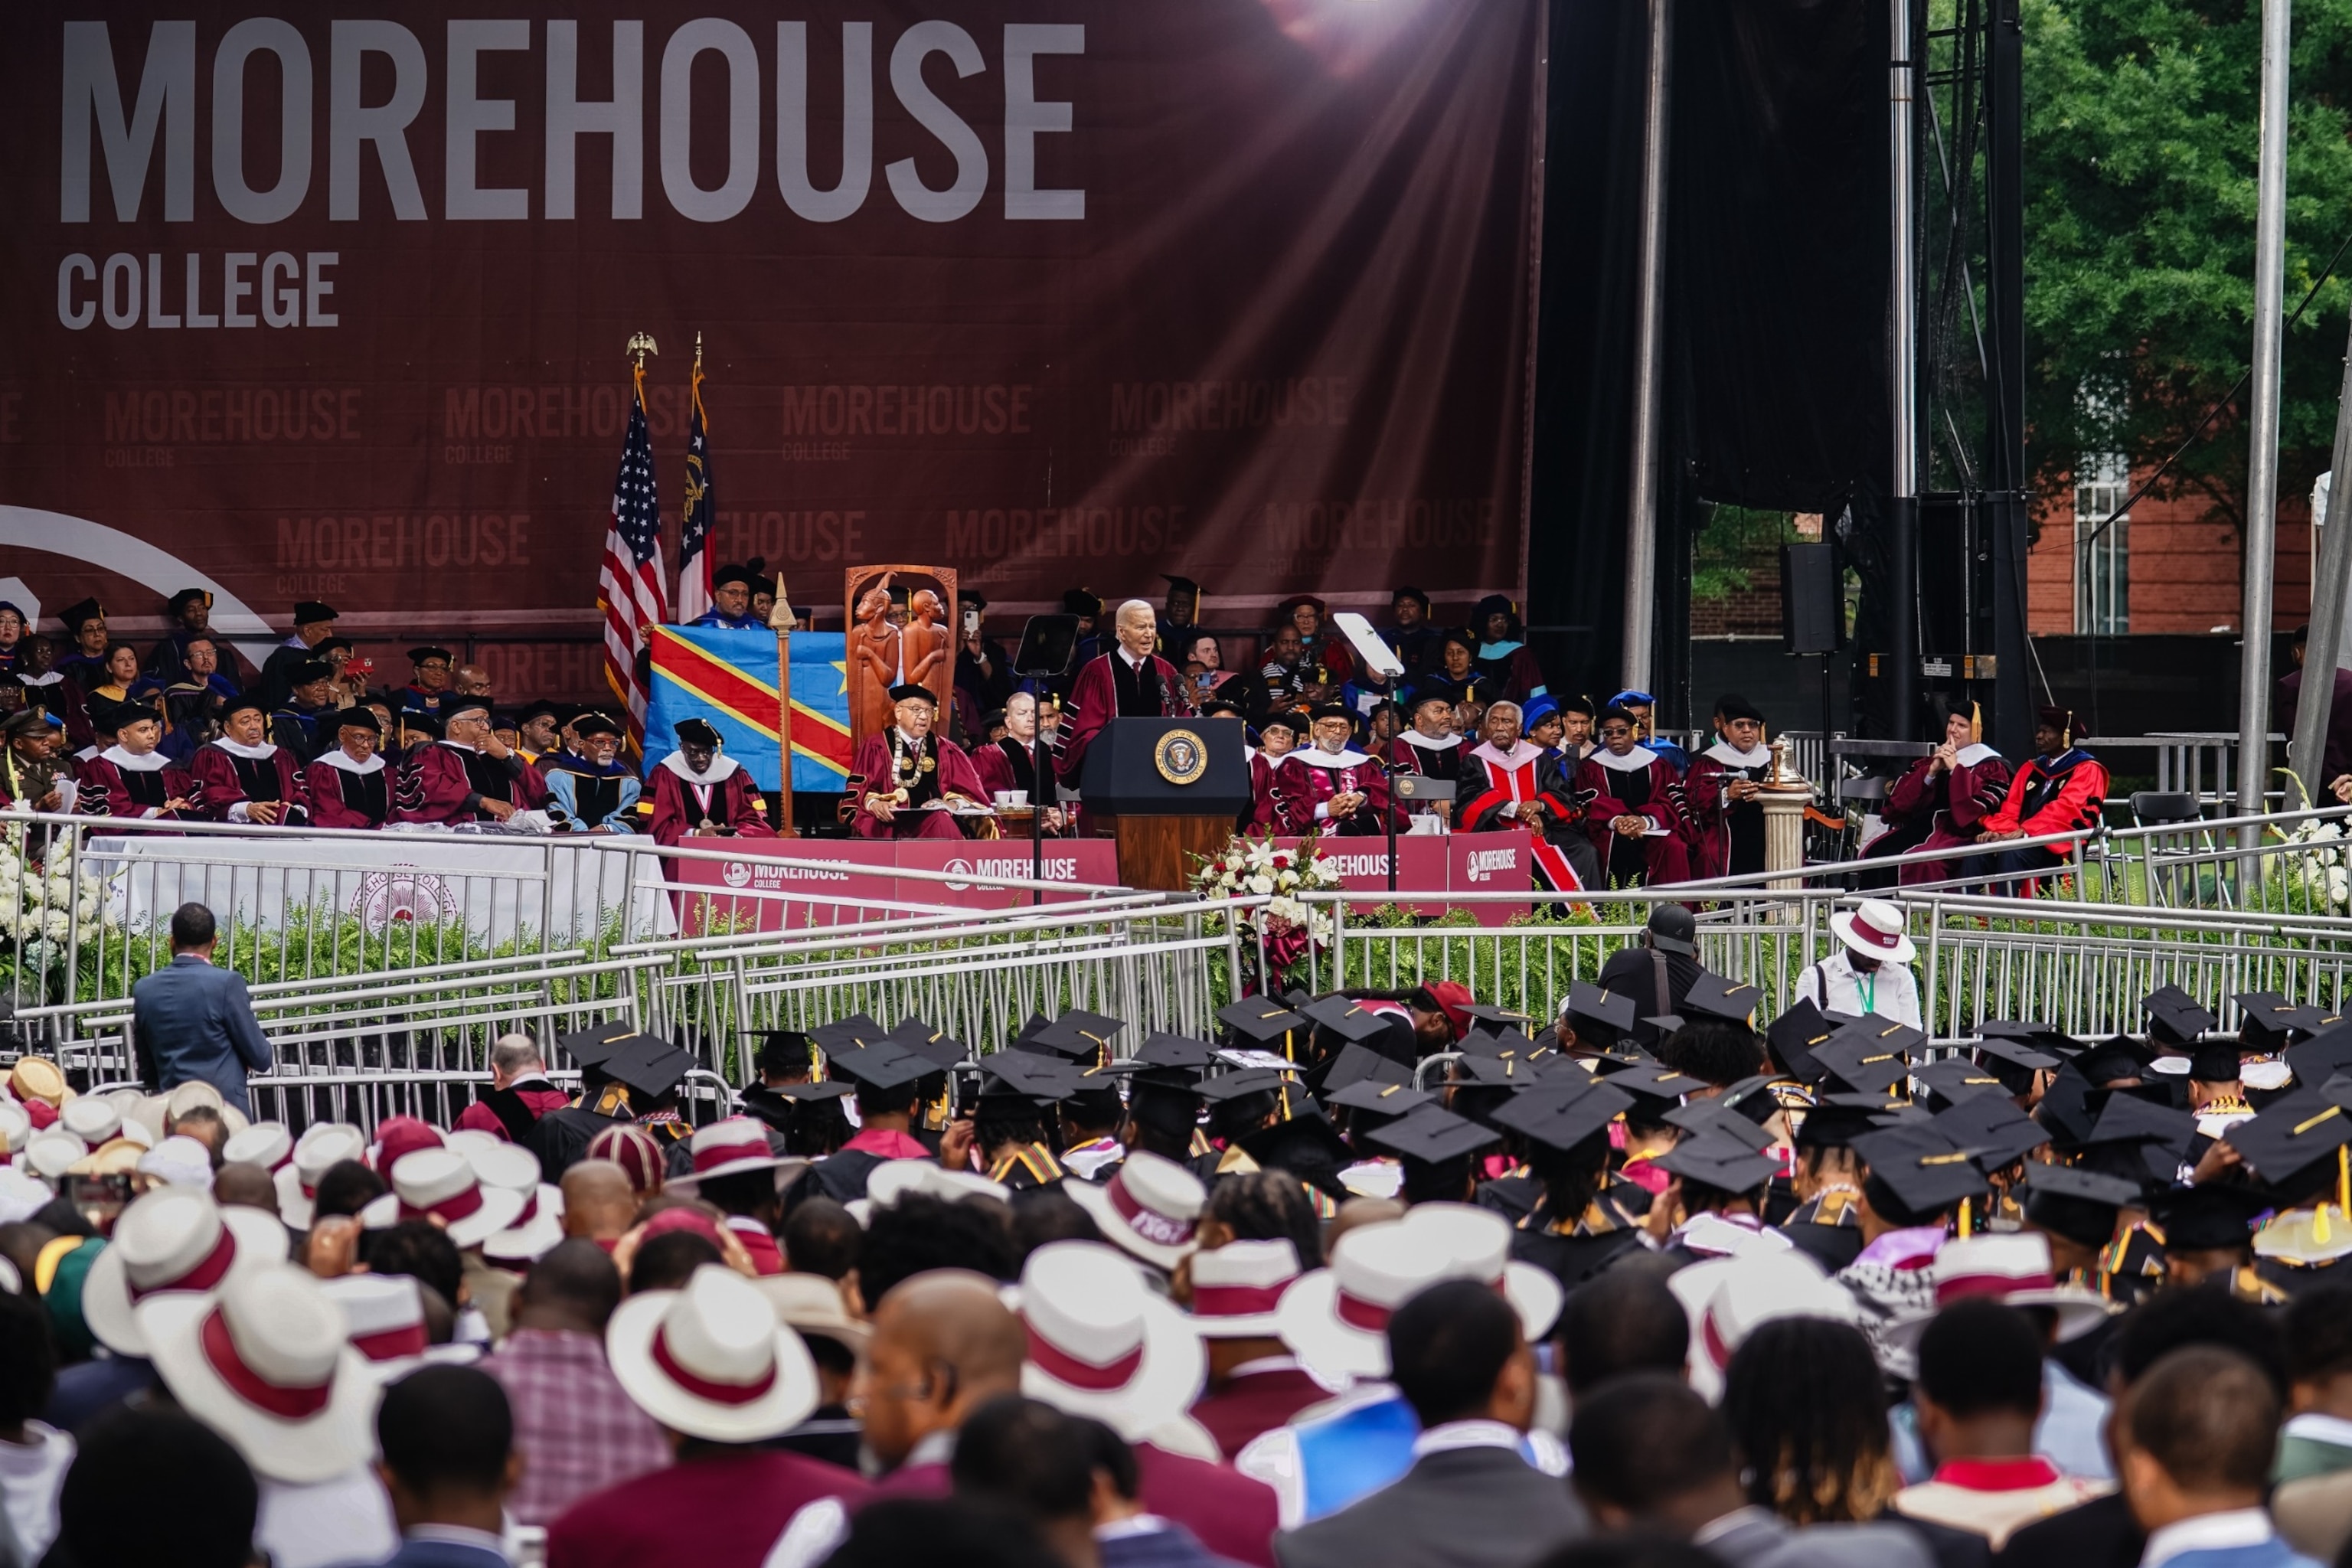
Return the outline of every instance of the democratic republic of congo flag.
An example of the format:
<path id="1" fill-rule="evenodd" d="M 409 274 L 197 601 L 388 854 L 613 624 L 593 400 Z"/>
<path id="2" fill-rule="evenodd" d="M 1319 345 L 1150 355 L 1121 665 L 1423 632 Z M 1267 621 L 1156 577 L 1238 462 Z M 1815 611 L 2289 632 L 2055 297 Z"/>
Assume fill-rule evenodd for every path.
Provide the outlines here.
<path id="1" fill-rule="evenodd" d="M 762 790 L 777 788 L 779 751 L 776 638 L 771 631 L 663 625 L 653 628 L 652 688 L 647 723 L 646 757 L 655 760 L 675 747 L 674 724 L 691 716 L 709 720 L 722 735 L 725 753 L 738 759 Z M 793 772 L 793 787 L 798 793 L 838 792 L 844 789 L 852 754 L 846 690 L 845 638 L 842 633 L 795 632 L 791 635 Z"/>

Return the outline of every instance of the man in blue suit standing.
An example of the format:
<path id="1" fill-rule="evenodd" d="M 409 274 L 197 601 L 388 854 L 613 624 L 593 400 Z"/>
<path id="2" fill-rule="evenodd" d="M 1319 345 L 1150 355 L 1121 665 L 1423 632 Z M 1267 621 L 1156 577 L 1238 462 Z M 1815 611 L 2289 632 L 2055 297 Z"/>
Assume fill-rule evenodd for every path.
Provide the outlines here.
<path id="1" fill-rule="evenodd" d="M 521 1456 L 513 1449 L 511 1410 L 498 1380 L 472 1366 L 427 1364 L 390 1384 L 377 1411 L 376 1428 L 381 1458 L 377 1467 L 403 1535 L 403 1545 L 380 1568 L 509 1568 L 501 1539 L 503 1504 L 521 1475 Z"/>
<path id="2" fill-rule="evenodd" d="M 202 1079 L 218 1089 L 225 1103 L 249 1116 L 247 1074 L 269 1068 L 275 1053 L 255 1018 L 246 981 L 235 973 L 213 967 L 212 955 L 217 940 L 215 916 L 205 904 L 183 904 L 171 918 L 172 963 L 133 985 L 134 1038 L 143 1077 L 163 1093 L 187 1081 Z"/>

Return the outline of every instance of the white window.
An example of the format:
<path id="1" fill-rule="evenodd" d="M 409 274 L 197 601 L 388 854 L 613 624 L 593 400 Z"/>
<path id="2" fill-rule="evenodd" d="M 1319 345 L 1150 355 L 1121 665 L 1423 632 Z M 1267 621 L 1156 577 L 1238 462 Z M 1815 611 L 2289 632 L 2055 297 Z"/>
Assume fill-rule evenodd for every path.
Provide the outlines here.
<path id="1" fill-rule="evenodd" d="M 2074 629 L 2078 634 L 2123 635 L 2129 631 L 2129 513 L 2106 521 L 2129 495 L 2130 476 L 2127 458 L 2122 453 L 2086 454 L 2078 465 L 2074 500 Z"/>

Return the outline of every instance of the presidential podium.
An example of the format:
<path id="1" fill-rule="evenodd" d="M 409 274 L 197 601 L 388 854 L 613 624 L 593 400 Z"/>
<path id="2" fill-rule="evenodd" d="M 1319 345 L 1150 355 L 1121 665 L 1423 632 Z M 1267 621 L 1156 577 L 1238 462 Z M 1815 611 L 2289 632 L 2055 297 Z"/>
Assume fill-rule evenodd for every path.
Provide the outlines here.
<path id="1" fill-rule="evenodd" d="M 1140 889 L 1178 890 L 1189 888 L 1196 858 L 1223 853 L 1254 799 L 1242 723 L 1234 719 L 1114 718 L 1088 743 L 1079 784 L 1088 835 L 1115 838 L 1121 882 Z"/>

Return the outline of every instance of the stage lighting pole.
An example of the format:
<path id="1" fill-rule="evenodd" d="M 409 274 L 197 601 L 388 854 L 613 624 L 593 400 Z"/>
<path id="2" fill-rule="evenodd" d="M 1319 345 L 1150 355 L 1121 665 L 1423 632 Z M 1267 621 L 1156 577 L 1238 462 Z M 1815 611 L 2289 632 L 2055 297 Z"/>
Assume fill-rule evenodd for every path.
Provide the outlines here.
<path id="1" fill-rule="evenodd" d="M 2263 811 L 2269 772 L 2268 744 L 2280 396 L 2280 369 L 2291 0 L 2263 0 L 2252 405 L 2242 615 L 2241 726 L 2236 814 L 2249 817 Z M 2239 829 L 2239 847 L 2250 855 L 2261 839 L 2259 827 L 2251 824 Z M 2319 679 L 2333 673 L 2325 668 L 2334 650 L 2315 643 Z M 2255 860 L 2241 861 L 2241 878 L 2254 871 Z"/>
<path id="2" fill-rule="evenodd" d="M 1915 40 L 1910 0 L 1890 0 L 1889 124 L 1891 244 L 1890 298 L 1891 483 L 1886 513 L 1887 557 L 1894 611 L 1889 649 L 1889 701 L 1893 739 L 1908 740 L 1916 729 L 1918 588 L 1916 579 L 1918 470 L 1917 310 L 1915 255 L 1914 149 L 1916 75 L 1912 55 Z"/>
<path id="3" fill-rule="evenodd" d="M 1654 641 L 1659 484 L 1658 461 L 1662 412 L 1664 246 L 1670 126 L 1669 103 L 1673 0 L 1648 0 L 1648 68 L 1646 87 L 1637 309 L 1638 318 L 1621 667 L 1622 686 L 1630 689 L 1650 689 Z"/>

